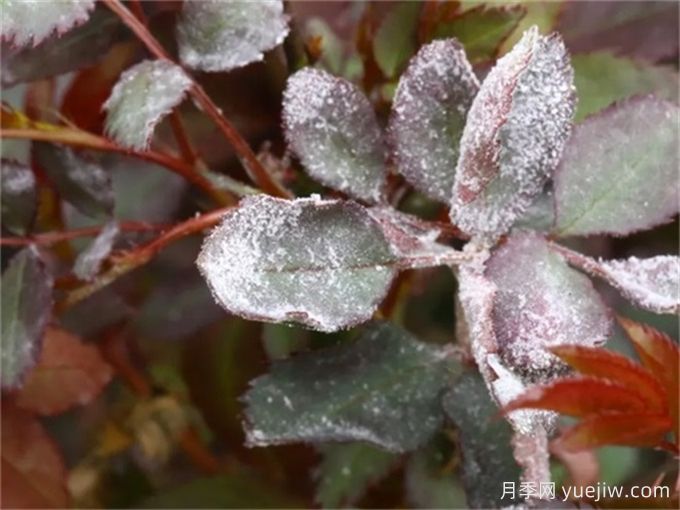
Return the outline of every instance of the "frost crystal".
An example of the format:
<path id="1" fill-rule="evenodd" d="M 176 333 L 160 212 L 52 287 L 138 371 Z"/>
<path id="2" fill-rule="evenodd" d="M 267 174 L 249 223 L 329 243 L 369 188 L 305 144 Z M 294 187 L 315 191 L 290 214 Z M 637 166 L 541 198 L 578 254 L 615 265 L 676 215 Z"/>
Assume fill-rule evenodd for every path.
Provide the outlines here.
<path id="1" fill-rule="evenodd" d="M 192 81 L 180 67 L 165 60 L 147 60 L 135 65 L 122 74 L 103 107 L 107 112 L 106 133 L 121 145 L 137 150 L 144 150 L 148 148 L 153 131 L 158 122 L 183 100 L 185 93 L 192 86 Z M 192 4 L 197 2 L 186 2 Z"/>
<path id="2" fill-rule="evenodd" d="M 184 2 L 180 19 L 177 28 L 180 62 L 193 69 L 214 72 L 231 70 L 263 59 L 263 53 L 281 44 L 289 32 L 287 16 L 283 12 L 283 2 L 279 0 L 240 1 L 236 0 L 203 0 Z"/>
<path id="3" fill-rule="evenodd" d="M 106 224 L 94 241 L 78 256 L 75 262 L 73 270 L 74 274 L 81 280 L 91 280 L 98 272 L 104 259 L 109 255 L 116 239 L 120 231 L 117 222 L 113 221 Z"/>
<path id="4" fill-rule="evenodd" d="M 90 12 L 95 6 L 95 0 L 3 0 L 2 5 L 2 13 L 0 23 L 0 37 L 4 40 L 11 40 L 13 44 L 19 47 L 31 44 L 35 46 L 55 31 L 60 35 L 77 25 L 85 22 L 90 17 Z"/>
<path id="5" fill-rule="evenodd" d="M 206 240 L 197 262 L 217 301 L 229 311 L 248 318 L 272 322 L 297 321 L 323 331 L 334 331 L 367 320 L 383 297 L 395 273 L 397 260 L 381 231 L 362 206 L 352 202 L 327 201 L 314 198 L 289 201 L 263 196 L 255 196 L 243 200 L 237 209 L 227 214 L 223 222 Z"/>
<path id="6" fill-rule="evenodd" d="M 494 239 L 508 230 L 514 221 L 532 202 L 558 163 L 565 143 L 569 135 L 575 102 L 572 69 L 564 46 L 557 33 L 547 37 L 539 35 L 537 27 L 527 31 L 512 51 L 498 61 L 484 81 L 470 109 L 463 134 L 453 190 L 451 214 L 452 221 L 469 234 Z"/>
<path id="7" fill-rule="evenodd" d="M 290 77 L 284 94 L 283 115 L 286 138 L 293 151 L 298 155 L 309 174 L 324 184 L 369 202 L 382 202 L 385 170 L 385 151 L 380 129 L 371 104 L 356 86 L 346 80 L 337 78 L 321 70 L 306 68 Z"/>
<path id="8" fill-rule="evenodd" d="M 454 39 L 435 41 L 421 48 L 399 80 L 389 124 L 389 136 L 399 170 L 413 186 L 434 199 L 449 203 L 459 152 L 459 144 L 468 110 L 479 87 L 479 83 L 460 44 Z"/>

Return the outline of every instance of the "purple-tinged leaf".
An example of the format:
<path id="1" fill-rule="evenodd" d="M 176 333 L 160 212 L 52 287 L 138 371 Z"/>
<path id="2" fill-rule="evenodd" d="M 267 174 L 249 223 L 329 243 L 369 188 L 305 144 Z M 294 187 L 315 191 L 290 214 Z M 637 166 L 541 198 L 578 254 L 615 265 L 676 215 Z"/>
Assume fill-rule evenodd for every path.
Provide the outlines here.
<path id="1" fill-rule="evenodd" d="M 1 349 L 0 354 L 2 387 L 17 387 L 22 381 L 25 372 L 35 364 L 40 348 L 40 342 L 51 313 L 52 299 L 52 277 L 35 248 L 31 246 L 22 250 L 11 259 L 2 276 L 0 309 L 1 307 Z"/>
<path id="2" fill-rule="evenodd" d="M 155 126 L 175 107 L 180 104 L 193 82 L 179 66 L 164 60 L 147 60 L 133 66 L 122 74 L 103 107 L 107 112 L 105 132 L 118 143 L 131 149 L 142 150 L 148 148 Z M 191 5 L 197 2 L 186 2 Z"/>
<path id="3" fill-rule="evenodd" d="M 323 71 L 305 67 L 290 77 L 284 94 L 283 115 L 286 139 L 305 167 L 309 174 L 323 184 L 369 202 L 381 202 L 384 198 L 385 150 L 380 129 L 371 104 L 356 86 L 346 80 L 335 77 Z"/>
<path id="4" fill-rule="evenodd" d="M 670 220 L 679 211 L 680 197 L 677 183 L 679 124 L 680 109 L 673 103 L 647 96 L 618 103 L 599 114 L 590 117 L 576 128 L 565 150 L 563 158 L 555 175 L 556 220 L 555 233 L 560 236 L 606 234 L 623 235 L 650 228 Z"/>
<path id="5" fill-rule="evenodd" d="M 73 271 L 76 276 L 82 280 L 89 281 L 93 279 L 99 271 L 104 260 L 110 253 L 114 243 L 120 232 L 118 222 L 112 221 L 105 225 L 99 234 L 85 250 L 79 254 L 74 264 Z"/>
<path id="6" fill-rule="evenodd" d="M 494 239 L 508 230 L 516 218 L 524 212 L 541 190 L 559 161 L 562 150 L 570 132 L 575 100 L 573 74 L 565 48 L 558 34 L 542 37 L 534 27 L 525 33 L 521 41 L 507 55 L 500 59 L 487 76 L 471 106 L 461 140 L 460 154 L 453 187 L 451 220 L 464 231 L 475 236 Z"/>
<path id="7" fill-rule="evenodd" d="M 389 135 L 398 169 L 412 185 L 432 198 L 449 203 L 459 152 L 459 144 L 468 110 L 479 87 L 479 83 L 460 44 L 454 38 L 433 42 L 421 48 L 400 79 L 395 96 L 389 124 Z"/>
<path id="8" fill-rule="evenodd" d="M 36 193 L 35 178 L 31 168 L 15 161 L 3 159 L 0 166 L 1 178 L 1 199 L 2 223 L 3 227 L 17 234 L 22 235 L 26 233 L 34 218 L 37 204 L 36 199 Z"/>
<path id="9" fill-rule="evenodd" d="M 289 31 L 287 17 L 283 11 L 283 2 L 279 0 L 244 1 L 240 0 L 203 0 L 184 2 L 181 15 L 177 26 L 177 37 L 180 61 L 188 67 L 197 70 L 214 72 L 231 70 L 263 59 L 263 52 L 270 50 L 282 43 Z"/>
<path id="10" fill-rule="evenodd" d="M 493 308 L 493 328 L 498 344 L 499 354 L 505 363 L 523 376 L 533 380 L 549 378 L 563 370 L 565 365 L 544 348 L 550 346 L 566 344 L 593 346 L 601 345 L 608 338 L 612 323 L 610 315 L 588 278 L 568 266 L 561 256 L 554 252 L 543 238 L 535 234 L 522 233 L 511 236 L 508 242 L 496 250 L 488 261 L 486 275 L 497 287 Z"/>
<path id="11" fill-rule="evenodd" d="M 19 47 L 31 44 L 35 46 L 55 31 L 60 35 L 77 25 L 86 21 L 95 5 L 95 0 L 5 0 L 2 5 L 2 13 L 0 25 L 0 37 L 4 40 L 11 41 L 14 45 Z"/>

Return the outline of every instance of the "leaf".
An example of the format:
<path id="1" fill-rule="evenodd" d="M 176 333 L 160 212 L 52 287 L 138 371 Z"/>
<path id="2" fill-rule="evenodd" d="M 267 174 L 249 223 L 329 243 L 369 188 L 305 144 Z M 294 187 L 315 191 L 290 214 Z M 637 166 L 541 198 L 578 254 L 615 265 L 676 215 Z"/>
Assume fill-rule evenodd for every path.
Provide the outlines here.
<path id="1" fill-rule="evenodd" d="M 36 184 L 34 174 L 29 166 L 10 160 L 3 159 L 0 166 L 1 172 L 1 214 L 3 227 L 19 235 L 25 235 L 34 219 L 37 207 Z"/>
<path id="2" fill-rule="evenodd" d="M 113 210 L 114 200 L 110 176 L 103 167 L 92 159 L 88 159 L 70 148 L 44 142 L 34 142 L 33 147 L 33 154 L 36 161 L 45 172 L 63 198 L 68 201 L 82 213 L 94 218 L 107 218 L 111 216 Z"/>
<path id="3" fill-rule="evenodd" d="M 192 86 L 192 81 L 180 67 L 166 60 L 145 60 L 128 69 L 120 77 L 103 107 L 107 112 L 106 133 L 118 143 L 126 147 L 137 150 L 144 150 L 148 148 L 155 128 L 161 119 L 181 103 L 187 91 Z M 184 5 L 192 5 L 196 2 L 188 2 Z"/>
<path id="4" fill-rule="evenodd" d="M 49 436 L 35 417 L 29 413 L 19 409 L 3 398 L 2 409 L 2 425 L 0 429 L 2 460 L 2 492 L 1 503 L 3 508 L 65 508 L 70 507 L 66 487 L 66 468 L 53 440 Z"/>
<path id="5" fill-rule="evenodd" d="M 384 17 L 374 36 L 372 44 L 374 57 L 383 74 L 388 78 L 392 78 L 396 76 L 411 55 L 415 52 L 417 39 L 418 17 L 421 7 L 418 2 L 400 2 L 395 5 Z"/>
<path id="6" fill-rule="evenodd" d="M 46 331 L 37 365 L 31 370 L 15 401 L 19 407 L 44 416 L 49 416 L 59 414 L 77 405 L 85 405 L 95 398 L 112 378 L 112 371 L 95 346 L 83 343 L 79 338 L 65 330 L 55 327 L 49 327 Z"/>
<path id="7" fill-rule="evenodd" d="M 497 340 L 499 353 L 508 365 L 521 373 L 534 377 L 548 376 L 556 371 L 561 371 L 560 364 L 555 357 L 543 348 L 551 346 L 565 344 L 576 344 L 590 346 L 601 344 L 608 338 L 611 327 L 611 319 L 609 313 L 588 278 L 568 266 L 561 257 L 552 251 L 546 241 L 539 235 L 527 233 L 511 235 L 506 244 L 495 250 L 487 264 L 486 275 L 497 287 L 493 308 L 493 327 Z"/>
<path id="8" fill-rule="evenodd" d="M 635 61 L 626 57 L 614 55 L 608 52 L 601 51 L 587 54 L 577 54 L 572 57 L 572 62 L 574 69 L 574 80 L 578 97 L 578 102 L 575 120 L 580 121 L 589 115 L 595 113 L 616 101 L 624 99 L 636 94 L 653 93 L 661 98 L 678 101 L 678 74 L 670 66 L 657 66 Z"/>
<path id="9" fill-rule="evenodd" d="M 90 12 L 95 6 L 95 0 L 51 0 L 36 2 L 21 0 L 4 0 L 3 5 L 2 21 L 0 25 L 0 38 L 10 41 L 17 47 L 31 45 L 35 46 L 55 31 L 61 35 L 75 26 L 83 23 L 89 18 Z"/>
<path id="10" fill-rule="evenodd" d="M 381 132 L 371 104 L 355 85 L 346 80 L 334 77 L 324 71 L 305 67 L 290 77 L 284 94 L 283 109 L 284 128 L 287 142 L 300 159 L 309 174 L 323 184 L 368 202 L 379 202 L 384 200 L 385 156 Z"/>
<path id="11" fill-rule="evenodd" d="M 5 48 L 2 61 L 2 86 L 7 87 L 20 83 L 30 82 L 62 74 L 93 65 L 103 57 L 119 36 L 121 25 L 119 19 L 108 9 L 103 7 L 95 10 L 86 22 L 63 35 L 53 35 L 36 46 L 15 49 Z M 42 7 L 47 2 L 41 2 Z M 65 3 L 61 1 L 53 3 Z"/>
<path id="12" fill-rule="evenodd" d="M 362 207 L 352 202 L 326 201 L 315 198 L 288 201 L 259 195 L 242 200 L 239 207 L 226 215 L 223 221 L 206 240 L 197 261 L 198 266 L 211 289 L 218 303 L 231 312 L 251 319 L 274 322 L 295 321 L 323 331 L 333 331 L 368 320 L 385 294 L 394 275 L 397 259 L 379 228 Z"/>
<path id="13" fill-rule="evenodd" d="M 503 42 L 515 29 L 526 13 L 526 8 L 521 5 L 498 6 L 480 5 L 462 13 L 450 21 L 440 22 L 434 29 L 434 39 L 454 37 L 463 45 L 470 61 L 475 63 L 489 60 L 495 58 Z"/>
<path id="14" fill-rule="evenodd" d="M 418 342 L 405 332 L 387 323 L 369 326 L 357 341 L 297 356 L 289 360 L 274 363 L 269 374 L 254 380 L 245 396 L 247 424 L 247 445 L 259 446 L 305 441 L 366 441 L 393 452 L 410 451 L 424 443 L 439 427 L 443 418 L 439 399 L 449 377 L 445 353 L 439 348 Z"/>
<path id="15" fill-rule="evenodd" d="M 574 108 L 573 74 L 565 48 L 558 35 L 540 36 L 535 26 L 525 33 L 521 41 L 489 72 L 471 106 L 461 140 L 459 157 L 454 184 L 450 215 L 453 223 L 469 234 L 494 239 L 508 230 L 513 223 L 531 204 L 558 163 L 564 145 L 569 135 Z"/>
<path id="16" fill-rule="evenodd" d="M 76 276 L 82 280 L 91 281 L 99 271 L 103 262 L 110 254 L 114 243 L 120 232 L 118 222 L 112 221 L 105 225 L 99 234 L 84 251 L 79 254 L 74 264 L 73 271 Z"/>
<path id="17" fill-rule="evenodd" d="M 323 445 L 320 449 L 323 456 L 323 460 L 315 472 L 315 477 L 318 481 L 315 501 L 324 508 L 338 508 L 354 505 L 370 486 L 388 474 L 398 460 L 398 456 L 394 454 L 361 442 L 356 443 Z"/>
<path id="18" fill-rule="evenodd" d="M 509 499 L 502 499 L 504 482 L 519 482 L 520 468 L 514 458 L 511 443 L 512 431 L 507 422 L 499 419 L 497 406 L 489 397 L 485 384 L 481 377 L 473 372 L 468 372 L 461 377 L 443 399 L 444 410 L 457 427 L 463 460 L 462 471 L 462 479 L 466 493 L 468 506 L 472 508 L 494 508 L 508 505 L 514 502 Z"/>
<path id="19" fill-rule="evenodd" d="M 31 246 L 22 250 L 11 259 L 2 275 L 1 296 L 0 304 L 1 308 L 1 372 L 2 388 L 20 386 L 26 371 L 35 364 L 43 332 L 51 314 L 52 300 L 52 277 L 35 248 Z"/>
<path id="20" fill-rule="evenodd" d="M 288 18 L 283 12 L 283 4 L 282 0 L 238 1 L 207 0 L 199 2 L 184 2 L 177 27 L 177 37 L 180 61 L 189 68 L 204 71 L 228 71 L 263 59 L 263 52 L 270 50 L 282 43 L 289 31 Z"/>
<path id="21" fill-rule="evenodd" d="M 528 230 L 534 230 L 540 232 L 548 232 L 553 228 L 555 221 L 555 214 L 554 191 L 550 181 L 541 193 L 535 198 L 533 202 L 515 222 L 512 228 Z"/>
<path id="22" fill-rule="evenodd" d="M 432 198 L 448 203 L 454 178 L 455 167 L 459 154 L 459 144 L 468 110 L 480 85 L 459 43 L 453 39 L 431 42 L 419 50 L 400 79 L 395 96 L 389 123 L 388 132 L 398 169 L 412 185 Z"/>
<path id="23" fill-rule="evenodd" d="M 555 177 L 556 217 L 555 233 L 560 236 L 603 234 L 624 235 L 650 228 L 667 221 L 677 213 L 680 199 L 677 185 L 678 151 L 678 107 L 672 103 L 647 96 L 621 102 L 599 114 L 587 119 L 577 127 L 568 143 Z"/>

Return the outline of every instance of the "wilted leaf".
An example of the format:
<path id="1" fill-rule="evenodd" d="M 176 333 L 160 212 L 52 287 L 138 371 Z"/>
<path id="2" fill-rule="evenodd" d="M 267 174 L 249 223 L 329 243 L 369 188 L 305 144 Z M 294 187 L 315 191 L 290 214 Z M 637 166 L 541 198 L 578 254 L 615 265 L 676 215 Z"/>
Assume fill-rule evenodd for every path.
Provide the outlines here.
<path id="1" fill-rule="evenodd" d="M 2 63 L 2 85 L 7 87 L 18 83 L 29 82 L 62 74 L 92 65 L 105 54 L 115 41 L 121 26 L 120 20 L 108 8 L 102 7 L 95 11 L 87 22 L 62 36 L 54 35 L 37 46 L 17 49 L 5 48 Z M 35 23 L 35 17 L 28 23 Z M 42 7 L 46 2 L 38 2 Z M 65 3 L 58 0 L 52 3 Z M 40 17 L 46 15 L 41 12 Z"/>
<path id="2" fill-rule="evenodd" d="M 308 173 L 321 183 L 369 202 L 383 201 L 384 193 L 385 153 L 381 132 L 371 104 L 356 86 L 344 79 L 335 77 L 321 70 L 306 68 L 290 76 L 284 95 L 283 116 L 286 139 L 305 167 Z"/>
<path id="3" fill-rule="evenodd" d="M 110 177 L 104 168 L 92 159 L 87 159 L 70 148 L 43 142 L 35 142 L 33 146 L 33 153 L 37 162 L 45 172 L 56 187 L 61 196 L 85 215 L 99 218 L 108 217 L 112 214 L 114 200 Z"/>
<path id="4" fill-rule="evenodd" d="M 119 227 L 117 222 L 113 221 L 106 224 L 98 235 L 85 250 L 80 253 L 74 264 L 73 272 L 79 279 L 88 281 L 93 279 L 99 271 L 104 260 L 110 253 L 114 243 L 120 232 Z"/>
<path id="5" fill-rule="evenodd" d="M 0 337 L 2 347 L 0 357 L 2 362 L 1 379 L 3 388 L 18 386 L 27 370 L 35 364 L 43 332 L 51 314 L 52 298 L 52 277 L 34 247 L 28 247 L 17 254 L 11 259 L 2 275 L 1 296 L 1 319 L 2 331 Z"/>
<path id="6" fill-rule="evenodd" d="M 30 167 L 17 162 L 3 159 L 0 165 L 1 175 L 1 201 L 2 223 L 3 227 L 19 235 L 26 234 L 34 218 L 37 206 L 36 197 L 36 184 L 34 175 Z"/>
<path id="7" fill-rule="evenodd" d="M 376 62 L 386 77 L 391 78 L 395 77 L 410 56 L 415 52 L 419 14 L 421 7 L 419 2 L 406 1 L 396 4 L 384 17 L 373 38 L 373 52 Z"/>
<path id="8" fill-rule="evenodd" d="M 464 231 L 472 235 L 495 238 L 507 231 L 518 216 L 525 211 L 540 192 L 559 161 L 562 150 L 569 135 L 574 108 L 573 74 L 565 48 L 558 35 L 541 36 L 535 27 L 525 33 L 522 39 L 488 74 L 471 106 L 461 140 L 461 147 L 453 190 L 451 220 Z"/>
<path id="9" fill-rule="evenodd" d="M 96 346 L 84 344 L 79 338 L 64 330 L 55 327 L 51 327 L 46 330 L 38 363 L 30 372 L 17 396 L 16 402 L 19 407 L 43 415 L 55 415 L 77 405 L 85 405 L 95 398 L 112 377 L 111 367 L 103 360 Z"/>
<path id="10" fill-rule="evenodd" d="M 572 57 L 572 62 L 574 69 L 574 80 L 578 97 L 577 109 L 575 120 L 580 121 L 587 116 L 608 106 L 617 100 L 621 100 L 640 93 L 653 93 L 659 97 L 677 101 L 678 95 L 678 74 L 668 66 L 656 66 L 635 61 L 625 57 L 617 56 L 607 52 L 597 52 L 588 54 L 577 54 Z"/>
<path id="11" fill-rule="evenodd" d="M 496 250 L 488 261 L 486 276 L 498 286 L 493 309 L 493 327 L 497 340 L 500 355 L 510 366 L 522 373 L 534 376 L 549 375 L 562 366 L 544 347 L 564 344 L 597 345 L 603 343 L 609 335 L 611 324 L 609 313 L 587 277 L 570 268 L 559 255 L 553 252 L 543 238 L 535 234 L 522 233 L 511 236 L 507 243 Z"/>
<path id="12" fill-rule="evenodd" d="M 146 60 L 135 65 L 123 73 L 114 87 L 110 96 L 103 106 L 107 112 L 106 133 L 118 143 L 126 147 L 139 150 L 148 148 L 155 126 L 183 100 L 186 92 L 192 85 L 192 81 L 180 67 L 166 60 Z M 188 2 L 184 5 L 203 5 L 203 2 Z"/>
<path id="13" fill-rule="evenodd" d="M 281 44 L 289 32 L 287 16 L 283 12 L 283 2 L 279 0 L 261 0 L 257 2 L 236 0 L 227 2 L 222 0 L 184 1 L 181 14 L 177 27 L 177 37 L 181 62 L 190 68 L 205 71 L 227 71 L 263 59 L 263 53 Z"/>
<path id="14" fill-rule="evenodd" d="M 370 326 L 357 341 L 302 355 L 273 364 L 270 374 L 255 379 L 245 397 L 247 404 L 247 440 L 250 445 L 257 446 L 305 441 L 366 441 L 395 452 L 411 451 L 425 442 L 439 427 L 443 418 L 439 397 L 450 376 L 445 353 L 439 348 L 418 342 L 405 332 L 387 323 Z"/>
<path id="15" fill-rule="evenodd" d="M 68 494 L 66 488 L 66 469 L 54 442 L 48 435 L 38 420 L 31 414 L 17 408 L 3 398 L 2 411 L 2 425 L 0 429 L 2 460 L 2 491 L 1 502 L 3 508 L 69 508 Z"/>
<path id="16" fill-rule="evenodd" d="M 228 310 L 244 317 L 275 322 L 296 321 L 323 331 L 334 331 L 369 319 L 384 295 L 395 273 L 397 259 L 379 228 L 362 207 L 352 202 L 326 201 L 315 198 L 290 201 L 259 195 L 243 200 L 239 208 L 227 214 L 224 220 L 206 240 L 197 262 L 217 301 Z"/>
<path id="17" fill-rule="evenodd" d="M 678 107 L 672 103 L 650 97 L 642 97 L 619 103 L 599 114 L 588 118 L 576 128 L 565 150 L 564 155 L 555 176 L 556 222 L 555 233 L 561 236 L 604 234 L 625 235 L 664 223 L 677 213 L 680 200 L 677 182 L 678 154 Z"/>
<path id="18" fill-rule="evenodd" d="M 60 35 L 77 25 L 86 21 L 95 5 L 95 0 L 44 0 L 39 2 L 22 0 L 5 0 L 2 5 L 2 14 L 0 26 L 0 37 L 4 40 L 9 40 L 16 46 L 36 45 L 55 31 Z"/>
<path id="19" fill-rule="evenodd" d="M 453 39 L 431 42 L 421 48 L 400 79 L 395 96 L 389 126 L 390 139 L 398 169 L 413 186 L 434 199 L 449 203 L 459 152 L 459 144 L 468 110 L 478 89 L 479 84 L 461 46 Z"/>
<path id="20" fill-rule="evenodd" d="M 398 455 L 361 442 L 356 443 L 323 445 L 320 449 L 323 456 L 321 463 L 315 472 L 315 477 L 318 481 L 316 496 L 316 501 L 324 508 L 337 508 L 354 505 L 369 487 L 387 474 L 399 459 Z"/>
<path id="21" fill-rule="evenodd" d="M 507 422 L 498 418 L 498 408 L 490 398 L 483 380 L 477 373 L 469 372 L 461 377 L 444 397 L 444 410 L 457 427 L 459 435 L 463 464 L 462 480 L 465 487 L 468 505 L 472 508 L 492 508 L 504 506 L 512 503 L 511 498 L 502 499 L 504 482 L 519 482 L 520 469 L 515 460 L 511 443 L 512 431 Z"/>

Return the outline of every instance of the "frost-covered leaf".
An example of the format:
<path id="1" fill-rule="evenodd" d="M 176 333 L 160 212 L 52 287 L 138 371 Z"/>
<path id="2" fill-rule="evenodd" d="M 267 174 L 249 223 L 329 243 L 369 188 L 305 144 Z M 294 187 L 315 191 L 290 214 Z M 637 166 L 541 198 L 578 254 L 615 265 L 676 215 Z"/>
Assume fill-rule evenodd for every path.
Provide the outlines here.
<path id="1" fill-rule="evenodd" d="M 462 456 L 462 479 L 466 492 L 468 506 L 472 508 L 495 508 L 510 505 L 513 501 L 506 496 L 503 500 L 503 482 L 514 482 L 518 485 L 520 469 L 514 457 L 511 443 L 512 430 L 506 421 L 498 419 L 499 409 L 490 398 L 484 382 L 477 373 L 469 372 L 461 377 L 444 397 L 443 402 L 445 412 L 454 423 L 458 430 Z"/>
<path id="2" fill-rule="evenodd" d="M 424 443 L 439 427 L 443 418 L 440 402 L 441 393 L 451 376 L 448 370 L 453 370 L 443 350 L 417 341 L 404 331 L 388 323 L 369 326 L 358 340 L 318 351 L 299 355 L 289 360 L 274 363 L 269 374 L 254 380 L 245 397 L 247 404 L 247 440 L 251 447 L 305 441 L 366 441 L 395 452 L 409 451 Z"/>
<path id="3" fill-rule="evenodd" d="M 335 77 L 321 70 L 306 68 L 290 76 L 284 95 L 283 116 L 286 139 L 303 164 L 310 175 L 323 184 L 347 193 L 357 198 L 370 202 L 382 202 L 384 193 L 385 153 L 381 132 L 371 104 L 358 88 L 347 80 Z"/>
<path id="4" fill-rule="evenodd" d="M 452 38 L 433 42 L 421 48 L 400 79 L 395 96 L 388 130 L 398 169 L 413 186 L 434 199 L 449 203 L 459 152 L 459 144 L 468 110 L 479 87 L 478 81 L 459 43 Z"/>
<path id="5" fill-rule="evenodd" d="M 494 239 L 508 230 L 518 216 L 525 211 L 540 192 L 558 163 L 565 143 L 569 135 L 574 108 L 573 74 L 565 48 L 558 34 L 542 37 L 534 27 L 527 31 L 512 51 L 499 60 L 494 68 L 489 72 L 471 106 L 461 140 L 460 155 L 456 171 L 450 214 L 454 224 L 469 234 Z"/>
<path id="6" fill-rule="evenodd" d="M 242 1 L 238 0 L 203 0 L 184 2 L 181 15 L 177 26 L 177 37 L 181 62 L 192 69 L 207 71 L 227 71 L 263 59 L 263 53 L 281 44 L 289 32 L 287 16 L 283 12 L 283 2 L 279 0 Z"/>
<path id="7" fill-rule="evenodd" d="M 34 218 L 37 204 L 36 199 L 36 186 L 34 174 L 29 166 L 13 161 L 3 159 L 0 165 L 1 179 L 1 199 L 2 223 L 3 227 L 17 234 L 22 235 L 26 233 Z"/>
<path id="8" fill-rule="evenodd" d="M 548 232 L 553 228 L 555 221 L 555 203 L 553 186 L 550 182 L 539 195 L 535 198 L 533 202 L 515 222 L 513 228 L 529 229 L 541 232 Z"/>
<path id="9" fill-rule="evenodd" d="M 414 53 L 416 48 L 418 23 L 421 6 L 419 2 L 402 2 L 396 4 L 384 17 L 373 38 L 373 52 L 376 62 L 385 76 L 389 78 L 395 77 L 410 56 Z"/>
<path id="10" fill-rule="evenodd" d="M 113 221 L 106 224 L 99 234 L 85 250 L 79 254 L 74 264 L 73 271 L 76 276 L 80 279 L 89 281 L 98 273 L 103 261 L 110 253 L 114 243 L 120 231 L 117 222 Z"/>
<path id="11" fill-rule="evenodd" d="M 193 82 L 180 67 L 166 60 L 146 60 L 135 65 L 122 74 L 103 107 L 107 111 L 106 126 L 106 134 L 123 146 L 138 150 L 143 150 L 148 148 L 155 126 L 175 107 L 180 104 Z M 186 2 L 185 5 L 202 4 L 204 2 Z"/>
<path id="12" fill-rule="evenodd" d="M 95 346 L 84 344 L 79 338 L 64 330 L 54 327 L 48 327 L 45 333 L 38 362 L 28 375 L 16 399 L 17 406 L 42 415 L 52 415 L 59 414 L 74 406 L 86 404 L 96 396 L 110 380 L 112 376 L 111 367 L 103 360 L 99 351 Z"/>
<path id="13" fill-rule="evenodd" d="M 318 481 L 315 500 L 324 508 L 338 508 L 353 505 L 364 493 L 368 488 L 386 475 L 399 459 L 398 455 L 375 447 L 362 442 L 343 444 L 328 444 L 320 447 L 323 458 L 315 473 L 315 477 Z"/>
<path id="14" fill-rule="evenodd" d="M 95 0 L 4 0 L 2 4 L 2 13 L 0 25 L 0 37 L 4 40 L 8 40 L 19 47 L 31 44 L 35 46 L 48 36 L 54 32 L 62 34 L 77 25 L 86 21 L 95 5 Z"/>
<path id="15" fill-rule="evenodd" d="M 112 213 L 114 199 L 110 176 L 104 168 L 92 159 L 88 159 L 69 148 L 43 142 L 36 142 L 33 146 L 33 153 L 36 160 L 55 186 L 62 197 L 84 214 L 93 217 L 109 217 Z"/>
<path id="16" fill-rule="evenodd" d="M 600 114 L 592 116 L 577 126 L 565 150 L 563 158 L 555 175 L 556 219 L 555 233 L 562 236 L 603 234 L 626 235 L 636 231 L 650 228 L 667 221 L 678 212 L 680 197 L 677 183 L 679 126 L 678 121 L 680 109 L 672 103 L 647 96 L 618 103 Z"/>
<path id="17" fill-rule="evenodd" d="M 231 211 L 206 240 L 197 262 L 217 301 L 229 311 L 248 318 L 275 322 L 296 321 L 323 331 L 333 331 L 368 320 L 385 293 L 395 273 L 397 260 L 383 234 L 364 208 L 353 202 L 327 201 L 314 198 L 289 201 L 260 195 L 242 200 L 238 209 Z"/>
<path id="18" fill-rule="evenodd" d="M 488 262 L 486 275 L 497 287 L 493 308 L 493 326 L 501 358 L 517 372 L 532 379 L 547 377 L 560 372 L 563 366 L 554 355 L 543 349 L 549 346 L 574 343 L 593 346 L 604 343 L 609 336 L 611 325 L 610 315 L 588 278 L 568 266 L 561 256 L 551 250 L 547 242 L 538 235 L 526 233 L 514 234 L 503 246 L 494 252 Z"/>
<path id="19" fill-rule="evenodd" d="M 32 367 L 35 363 L 44 329 L 50 317 L 52 302 L 52 277 L 41 260 L 35 248 L 30 247 L 21 251 L 11 259 L 2 275 L 1 296 L 1 369 L 2 387 L 14 387 L 20 384 L 26 370 Z"/>

